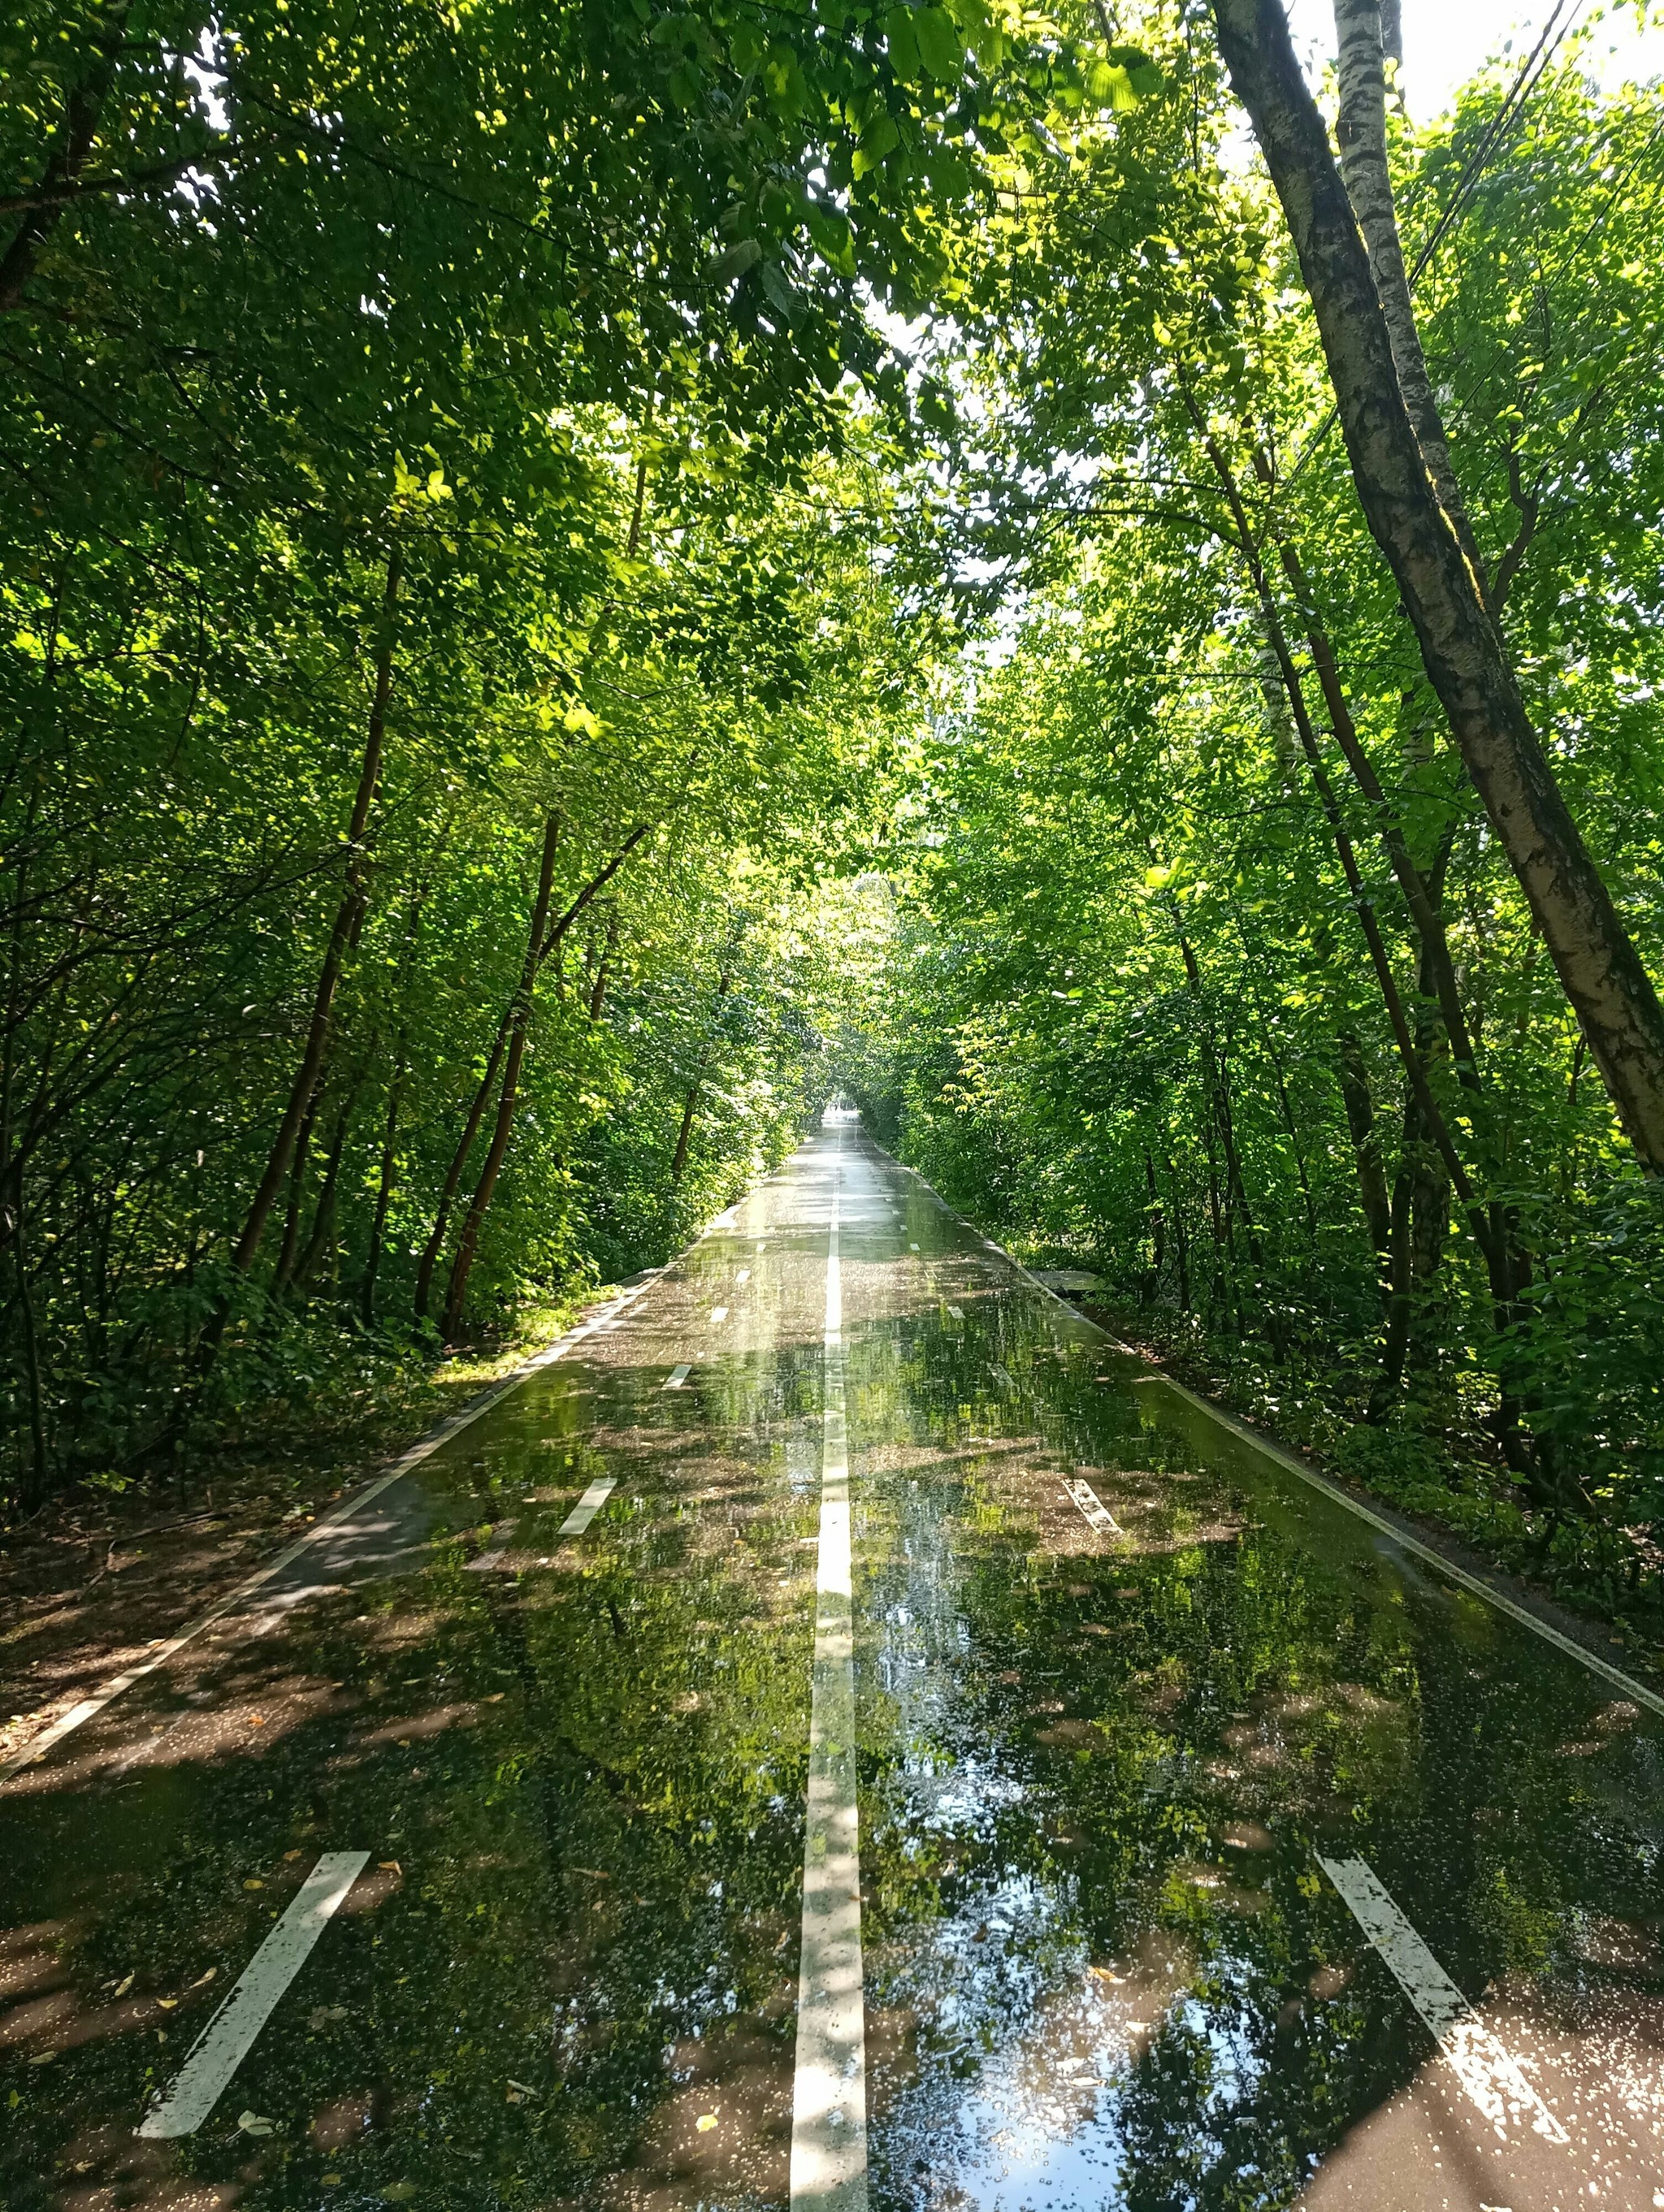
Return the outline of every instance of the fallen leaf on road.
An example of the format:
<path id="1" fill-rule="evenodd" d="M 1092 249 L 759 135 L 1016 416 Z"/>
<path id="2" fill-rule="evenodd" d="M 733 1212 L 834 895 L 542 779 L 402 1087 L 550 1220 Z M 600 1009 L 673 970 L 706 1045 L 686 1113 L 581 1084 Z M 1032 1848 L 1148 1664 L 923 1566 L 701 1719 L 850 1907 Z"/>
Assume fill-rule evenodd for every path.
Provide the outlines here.
<path id="1" fill-rule="evenodd" d="M 201 1987 L 212 1981 L 217 1976 L 217 1966 L 211 1966 L 189 1986 L 193 1989 Z"/>
<path id="2" fill-rule="evenodd" d="M 246 1891 L 255 1892 L 262 1890 L 265 1885 L 260 1878 L 247 1878 L 241 1885 Z"/>
<path id="3" fill-rule="evenodd" d="M 714 2113 L 701 2114 L 697 2119 L 696 2125 L 698 2131 L 706 2132 L 713 2130 L 718 2125 L 717 2116 Z"/>
<path id="4" fill-rule="evenodd" d="M 275 2124 L 273 2121 L 250 2110 L 245 2110 L 239 2118 L 238 2125 L 240 2130 L 253 2136 L 266 2136 L 273 2133 Z"/>
<path id="5" fill-rule="evenodd" d="M 130 1990 L 136 1978 L 135 1973 L 130 1972 L 115 1988 L 113 1994 L 117 1998 L 123 1996 Z"/>
<path id="6" fill-rule="evenodd" d="M 378 1862 L 379 1870 L 392 1871 L 402 1876 L 402 1868 L 398 1861 Z"/>

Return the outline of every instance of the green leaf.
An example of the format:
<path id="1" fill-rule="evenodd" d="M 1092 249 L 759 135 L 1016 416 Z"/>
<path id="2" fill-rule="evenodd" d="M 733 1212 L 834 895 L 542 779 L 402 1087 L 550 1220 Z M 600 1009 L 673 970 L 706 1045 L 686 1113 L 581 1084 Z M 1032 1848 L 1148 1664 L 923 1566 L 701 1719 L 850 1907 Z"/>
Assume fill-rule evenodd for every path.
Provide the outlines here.
<path id="1" fill-rule="evenodd" d="M 713 281 L 720 285 L 734 281 L 753 268 L 763 258 L 763 247 L 759 240 L 752 237 L 745 237 L 736 240 L 717 257 L 712 265 L 711 273 Z"/>
<path id="2" fill-rule="evenodd" d="M 807 215 L 807 226 L 815 250 L 831 267 L 843 276 L 853 277 L 856 272 L 850 222 L 842 214 L 811 205 Z"/>
<path id="3" fill-rule="evenodd" d="M 929 7 L 917 10 L 913 17 L 913 31 L 919 58 L 926 72 L 940 85 L 955 82 L 963 73 L 964 53 L 952 19 L 943 9 Z"/>
<path id="4" fill-rule="evenodd" d="M 884 30 L 891 65 L 898 79 L 905 83 L 916 82 L 920 74 L 920 51 L 916 30 L 917 16 L 911 9 L 902 7 L 892 9 L 884 20 Z"/>

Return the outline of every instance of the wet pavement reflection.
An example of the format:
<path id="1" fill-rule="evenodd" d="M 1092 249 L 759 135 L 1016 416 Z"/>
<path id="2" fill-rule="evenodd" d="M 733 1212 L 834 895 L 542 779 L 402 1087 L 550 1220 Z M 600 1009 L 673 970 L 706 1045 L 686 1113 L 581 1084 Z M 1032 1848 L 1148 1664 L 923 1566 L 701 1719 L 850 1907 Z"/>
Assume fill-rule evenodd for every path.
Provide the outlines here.
<path id="1" fill-rule="evenodd" d="M 855 1598 L 871 2208 L 876 2212 L 1169 2212 L 1169 2208 L 1664 2207 L 1664 1962 L 1660 1954 L 1660 1721 L 1233 1437 L 1036 1287 L 850 1126 L 830 1125 L 620 1314 L 377 1499 L 376 1541 L 311 1564 L 304 1602 L 228 1620 L 0 1791 L 0 2192 L 8 2208 L 532 2207 L 542 2212 L 754 2212 L 787 2205 L 818 1524 L 827 1216 L 838 1189 Z M 369 1857 L 198 2131 L 163 2141 L 134 2132 L 324 1852 Z M 1368 1930 L 1340 1886 L 1361 1863 L 1399 1917 Z"/>

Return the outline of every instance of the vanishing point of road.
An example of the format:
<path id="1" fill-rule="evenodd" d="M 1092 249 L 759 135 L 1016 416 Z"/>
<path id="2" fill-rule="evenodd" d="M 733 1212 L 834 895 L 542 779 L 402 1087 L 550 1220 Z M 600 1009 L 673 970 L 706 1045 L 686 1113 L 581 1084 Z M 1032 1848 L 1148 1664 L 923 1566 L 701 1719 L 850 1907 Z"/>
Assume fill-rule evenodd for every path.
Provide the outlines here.
<path id="1" fill-rule="evenodd" d="M 1314 2212 L 1620 2212 L 1664 2206 L 1664 1707 L 1240 1437 L 1048 1294 L 837 1113 L 677 1261 L 637 1287 L 103 1700 L 0 1786 L 0 2190 L 9 2212 L 279 2212 L 399 2204 L 461 2212 L 1249 2212 L 1300 2204 Z"/>

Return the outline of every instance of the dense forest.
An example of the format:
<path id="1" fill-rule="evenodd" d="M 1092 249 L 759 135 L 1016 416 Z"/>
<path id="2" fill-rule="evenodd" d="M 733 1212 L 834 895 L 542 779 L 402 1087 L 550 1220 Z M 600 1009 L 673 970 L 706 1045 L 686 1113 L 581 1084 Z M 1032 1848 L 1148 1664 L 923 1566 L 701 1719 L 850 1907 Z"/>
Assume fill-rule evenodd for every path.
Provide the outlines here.
<path id="1" fill-rule="evenodd" d="M 255 1408 L 314 1402 L 666 1258 L 840 1091 L 958 1206 L 1025 1253 L 1092 1267 L 1120 1324 L 1346 1470 L 1617 1606 L 1658 1606 L 1664 1355 L 1664 775 L 1661 708 L 1664 94 L 1601 76 L 1600 27 L 1563 3 L 1429 125 L 1405 110 L 1392 0 L 1335 0 L 1332 58 L 1307 75 L 1278 0 L 856 4 L 856 0 L 493 0 L 472 8 L 258 0 L 231 19 L 159 0 L 21 9 L 1 33 L 0 377 L 4 378 L 0 1243 L 6 1513 L 193 1466 Z"/>

